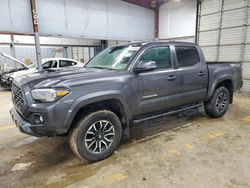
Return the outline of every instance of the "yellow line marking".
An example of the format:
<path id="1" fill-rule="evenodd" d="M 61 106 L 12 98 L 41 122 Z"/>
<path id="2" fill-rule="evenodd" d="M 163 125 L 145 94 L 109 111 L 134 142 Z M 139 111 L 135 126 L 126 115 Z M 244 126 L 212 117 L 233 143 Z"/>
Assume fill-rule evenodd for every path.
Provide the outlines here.
<path id="1" fill-rule="evenodd" d="M 210 140 L 216 139 L 216 138 L 224 135 L 225 133 L 224 132 L 216 131 L 215 132 L 211 132 L 206 136 L 202 137 L 201 139 L 205 141 Z"/>
<path id="2" fill-rule="evenodd" d="M 180 152 L 175 149 L 172 149 L 168 151 L 170 153 L 178 156 L 181 155 L 181 152 Z"/>
<path id="3" fill-rule="evenodd" d="M 0 126 L 0 131 L 5 131 L 16 127 L 13 125 L 6 125 L 4 126 Z"/>
<path id="4" fill-rule="evenodd" d="M 250 116 L 248 116 L 243 119 L 243 120 L 247 122 L 250 122 Z"/>
<path id="5" fill-rule="evenodd" d="M 107 179 L 109 183 L 119 182 L 127 178 L 127 176 L 125 174 L 121 173 L 116 173 L 112 175 L 107 178 Z"/>
<path id="6" fill-rule="evenodd" d="M 192 144 L 185 144 L 186 147 L 190 149 L 194 147 L 193 146 Z"/>

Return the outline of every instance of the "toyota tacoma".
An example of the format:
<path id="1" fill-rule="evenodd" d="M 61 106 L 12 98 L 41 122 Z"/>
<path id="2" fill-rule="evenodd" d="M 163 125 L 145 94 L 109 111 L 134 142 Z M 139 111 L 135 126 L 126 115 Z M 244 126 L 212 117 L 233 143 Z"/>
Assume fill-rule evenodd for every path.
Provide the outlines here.
<path id="1" fill-rule="evenodd" d="M 10 113 L 17 127 L 24 133 L 35 136 L 69 136 L 69 144 L 74 153 L 81 158 L 92 162 L 101 160 L 111 155 L 118 146 L 123 136 L 129 136 L 129 128 L 134 125 L 147 122 L 154 119 L 196 108 L 203 106 L 207 115 L 213 118 L 218 118 L 223 116 L 233 101 L 233 93 L 241 88 L 242 84 L 241 64 L 230 62 L 206 62 L 200 47 L 192 43 L 176 42 L 148 42 L 146 43 L 133 43 L 109 47 L 97 55 L 81 68 L 70 68 L 63 70 L 46 70 L 16 77 L 13 81 L 12 92 L 12 100 L 14 105 Z"/>

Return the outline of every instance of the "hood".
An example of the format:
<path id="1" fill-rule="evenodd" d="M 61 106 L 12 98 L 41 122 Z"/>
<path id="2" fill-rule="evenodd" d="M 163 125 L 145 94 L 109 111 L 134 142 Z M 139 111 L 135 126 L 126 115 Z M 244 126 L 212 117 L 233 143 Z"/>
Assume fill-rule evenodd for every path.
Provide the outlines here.
<path id="1" fill-rule="evenodd" d="M 31 69 L 17 71 L 10 74 L 10 77 L 14 79 L 18 76 L 21 76 L 27 74 L 33 73 L 37 71 L 37 69 L 35 68 L 29 68 Z"/>
<path id="2" fill-rule="evenodd" d="M 1 52 L 0 54 L 4 57 L 13 61 L 19 64 L 20 64 L 26 68 L 28 68 L 28 66 L 19 60 L 11 56 Z"/>
<path id="3" fill-rule="evenodd" d="M 67 86 L 74 86 L 83 84 L 91 81 L 101 81 L 108 77 L 111 74 L 119 73 L 116 71 L 102 69 L 90 68 L 81 67 L 83 68 L 75 67 L 71 68 L 57 70 L 55 69 L 50 69 L 46 71 L 32 73 L 30 74 L 26 74 L 16 77 L 15 80 L 17 82 L 21 85 L 28 84 L 32 87 L 38 88 L 45 87 Z"/>
<path id="4" fill-rule="evenodd" d="M 15 73 L 19 71 L 23 71 L 28 69 L 25 68 L 19 68 L 15 69 L 11 69 L 7 71 L 6 70 L 1 73 L 1 75 L 5 75 L 6 77 L 10 77 Z"/>

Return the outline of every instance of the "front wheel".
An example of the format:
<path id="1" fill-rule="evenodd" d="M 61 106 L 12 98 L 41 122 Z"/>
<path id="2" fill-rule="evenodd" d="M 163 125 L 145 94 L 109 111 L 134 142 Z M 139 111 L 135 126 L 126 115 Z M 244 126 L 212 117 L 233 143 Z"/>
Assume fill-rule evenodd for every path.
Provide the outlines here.
<path id="1" fill-rule="evenodd" d="M 72 129 L 70 133 L 69 142 L 71 148 L 74 153 L 81 158 L 91 162 L 95 162 L 104 159 L 113 153 L 118 146 L 120 142 L 122 134 L 122 128 L 121 123 L 118 117 L 113 112 L 106 110 L 99 110 L 101 111 L 93 112 L 79 120 L 75 128 Z"/>
<path id="2" fill-rule="evenodd" d="M 215 92 L 213 96 L 209 101 L 205 103 L 205 111 L 207 114 L 209 116 L 213 118 L 218 118 L 223 116 L 227 110 L 229 105 L 230 97 L 228 89 L 225 87 L 219 87 Z"/>

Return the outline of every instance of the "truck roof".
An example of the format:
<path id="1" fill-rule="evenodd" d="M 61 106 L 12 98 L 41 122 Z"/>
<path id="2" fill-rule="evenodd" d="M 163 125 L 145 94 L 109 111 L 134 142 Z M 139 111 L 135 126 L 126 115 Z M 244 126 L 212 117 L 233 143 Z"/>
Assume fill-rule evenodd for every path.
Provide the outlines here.
<path id="1" fill-rule="evenodd" d="M 141 47 L 146 45 L 155 44 L 163 44 L 161 43 L 168 44 L 172 44 L 187 45 L 191 45 L 196 46 L 196 44 L 191 42 L 187 42 L 173 41 L 143 41 L 141 42 L 133 42 L 125 44 L 115 45 L 116 46 L 130 45 L 141 46 Z"/>
<path id="2" fill-rule="evenodd" d="M 153 41 L 148 43 L 154 43 L 152 44 L 157 43 L 164 43 L 175 44 L 179 44 L 188 45 L 186 44 L 191 45 L 197 45 L 195 43 L 189 42 L 174 41 L 162 41 L 158 40 L 160 41 Z"/>

